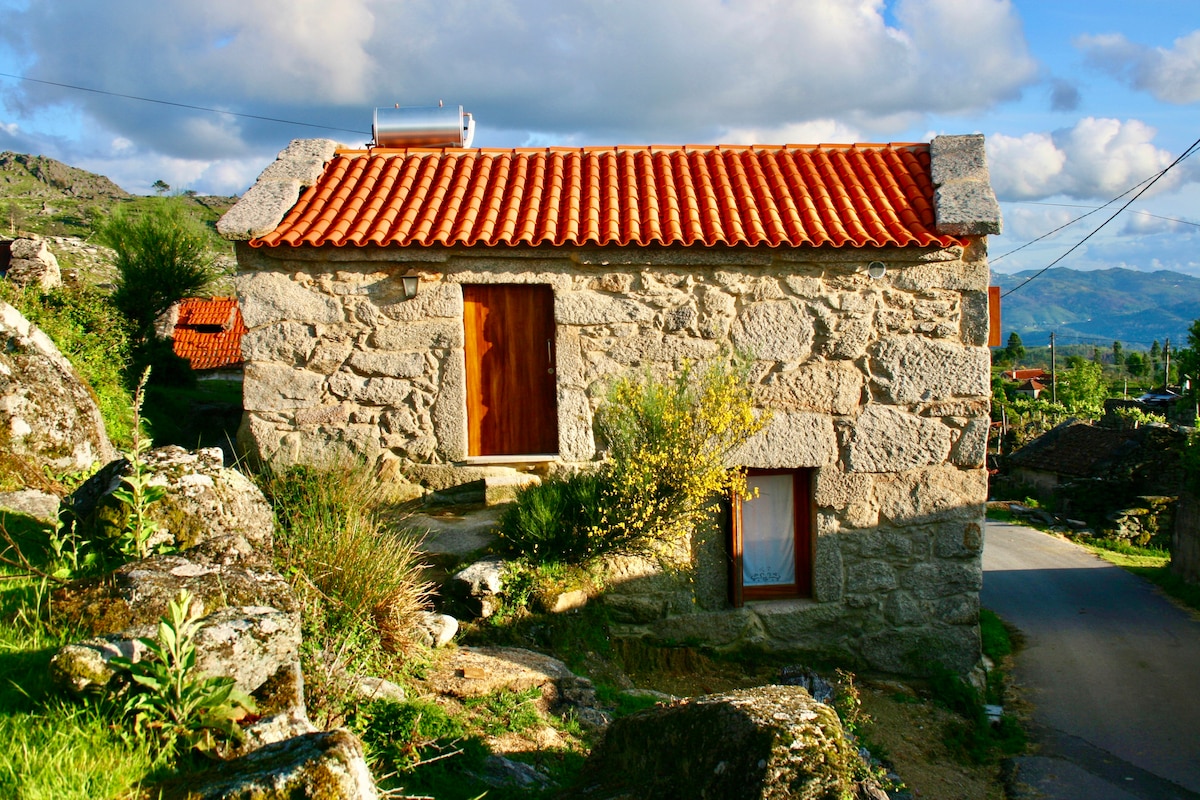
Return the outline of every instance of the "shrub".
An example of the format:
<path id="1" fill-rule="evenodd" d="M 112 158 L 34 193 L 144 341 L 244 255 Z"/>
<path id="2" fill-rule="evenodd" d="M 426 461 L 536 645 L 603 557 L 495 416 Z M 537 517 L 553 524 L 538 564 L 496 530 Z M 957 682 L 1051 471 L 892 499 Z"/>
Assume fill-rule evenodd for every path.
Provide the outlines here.
<path id="1" fill-rule="evenodd" d="M 746 360 L 735 360 L 732 366 L 716 361 L 698 367 L 686 362 L 676 374 L 664 380 L 648 372 L 616 379 L 596 416 L 596 431 L 609 456 L 596 470 L 553 479 L 519 492 L 517 502 L 501 518 L 499 534 L 503 549 L 537 564 L 584 564 L 606 554 L 654 556 L 669 564 L 679 561 L 679 547 L 713 509 L 715 498 L 747 492 L 744 471 L 727 466 L 735 450 L 767 423 L 767 415 L 754 415 Z"/>
<path id="2" fill-rule="evenodd" d="M 32 286 L 21 291 L 4 281 L 0 281 L 0 298 L 14 306 L 28 319 L 46 333 L 94 392 L 109 436 L 117 447 L 127 447 L 131 441 L 133 421 L 131 392 L 125 376 L 130 360 L 130 349 L 125 320 L 103 293 L 91 287 L 63 287 L 46 293 Z"/>
<path id="3" fill-rule="evenodd" d="M 420 540 L 411 530 L 393 530 L 382 522 L 380 512 L 389 504 L 384 490 L 363 467 L 343 465 L 324 470 L 300 466 L 278 473 L 266 473 L 262 480 L 264 492 L 273 503 L 279 525 L 276 540 L 276 559 L 284 573 L 290 575 L 300 591 L 316 592 L 327 613 L 341 621 L 370 625 L 388 650 L 403 651 L 414 645 L 417 616 L 425 609 L 431 586 L 424 580 L 418 547 Z"/>
<path id="4" fill-rule="evenodd" d="M 754 415 L 747 359 L 736 359 L 732 366 L 716 361 L 698 367 L 686 362 L 673 377 L 663 380 L 650 373 L 617 379 L 610 388 L 606 402 L 597 412 L 596 429 L 610 457 L 601 467 L 603 514 L 593 533 L 595 551 L 654 555 L 673 560 L 669 549 L 683 541 L 712 510 L 715 497 L 746 494 L 745 471 L 728 467 L 732 454 L 767 423 L 768 415 Z"/>
<path id="5" fill-rule="evenodd" d="M 496 530 L 499 548 L 507 555 L 524 557 L 533 563 L 560 563 L 581 564 L 594 556 L 592 531 L 600 525 L 603 487 L 600 476 L 594 473 L 581 472 L 565 477 L 557 477 L 529 487 L 518 494 L 516 501 L 503 512 Z"/>
<path id="6" fill-rule="evenodd" d="M 114 305 L 126 316 L 139 340 L 151 338 L 154 321 L 176 301 L 203 292 L 215 277 L 207 247 L 208 238 L 202 226 L 177 202 L 167 202 L 148 207 L 136 216 L 119 211 L 107 219 L 98 230 L 98 239 L 116 252 L 114 263 L 119 273 L 117 285 L 112 297 Z"/>

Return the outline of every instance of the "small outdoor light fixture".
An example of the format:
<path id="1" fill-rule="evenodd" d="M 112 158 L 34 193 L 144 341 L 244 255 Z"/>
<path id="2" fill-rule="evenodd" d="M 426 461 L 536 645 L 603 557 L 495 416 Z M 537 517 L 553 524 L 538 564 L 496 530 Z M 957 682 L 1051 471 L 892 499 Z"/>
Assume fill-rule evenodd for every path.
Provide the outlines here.
<path id="1" fill-rule="evenodd" d="M 877 261 L 871 261 L 867 267 L 867 272 L 870 278 L 875 279 L 882 278 L 886 272 L 886 266 L 883 262 Z"/>
<path id="2" fill-rule="evenodd" d="M 416 297 L 419 288 L 420 274 L 414 270 L 409 270 L 407 273 L 401 276 L 402 289 L 405 300 L 410 300 Z"/>

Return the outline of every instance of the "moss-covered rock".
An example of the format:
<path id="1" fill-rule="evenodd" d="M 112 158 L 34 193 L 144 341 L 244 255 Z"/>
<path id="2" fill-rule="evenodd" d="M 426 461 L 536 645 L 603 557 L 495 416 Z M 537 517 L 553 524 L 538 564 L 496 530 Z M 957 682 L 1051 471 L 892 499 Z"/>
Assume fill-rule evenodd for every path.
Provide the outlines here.
<path id="1" fill-rule="evenodd" d="M 841 800 L 855 793 L 856 752 L 846 739 L 834 709 L 815 701 L 803 687 L 767 686 L 696 698 L 648 709 L 613 722 L 585 766 L 581 788 L 573 796 L 607 800 L 622 798 L 629 800 L 679 798 L 789 800 Z"/>

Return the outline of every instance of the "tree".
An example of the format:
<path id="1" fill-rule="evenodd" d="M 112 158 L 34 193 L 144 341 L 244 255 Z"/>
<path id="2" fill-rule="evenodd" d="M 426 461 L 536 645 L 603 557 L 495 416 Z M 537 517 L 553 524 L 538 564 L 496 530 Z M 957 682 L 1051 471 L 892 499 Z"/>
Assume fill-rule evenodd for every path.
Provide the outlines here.
<path id="1" fill-rule="evenodd" d="M 155 181 L 152 186 L 158 195 L 163 195 L 170 191 L 170 185 L 163 180 L 160 179 Z"/>
<path id="2" fill-rule="evenodd" d="M 1119 370 L 1124 366 L 1123 348 L 1120 341 L 1114 341 L 1112 345 L 1113 359 L 1114 366 Z"/>
<path id="3" fill-rule="evenodd" d="M 1148 371 L 1149 363 L 1144 355 L 1138 352 L 1131 352 L 1125 359 L 1125 366 L 1131 376 L 1138 377 L 1142 377 L 1146 375 Z"/>
<path id="4" fill-rule="evenodd" d="M 1015 331 L 1011 332 L 1004 353 L 1009 360 L 1015 367 L 1024 356 L 1026 352 L 1019 334 Z"/>
<path id="5" fill-rule="evenodd" d="M 214 278 L 205 233 L 199 223 L 174 202 L 162 202 L 136 216 L 119 211 L 102 224 L 98 231 L 99 241 L 115 250 L 114 264 L 118 271 L 117 285 L 112 297 L 113 303 L 130 322 L 134 337 L 143 340 L 151 339 L 154 321 L 176 301 L 202 293 Z"/>
<path id="6" fill-rule="evenodd" d="M 1073 356 L 1068 359 L 1068 367 L 1059 378 L 1058 399 L 1070 413 L 1098 417 L 1103 413 L 1103 404 L 1108 392 L 1103 377 L 1102 366 L 1078 356 Z"/>

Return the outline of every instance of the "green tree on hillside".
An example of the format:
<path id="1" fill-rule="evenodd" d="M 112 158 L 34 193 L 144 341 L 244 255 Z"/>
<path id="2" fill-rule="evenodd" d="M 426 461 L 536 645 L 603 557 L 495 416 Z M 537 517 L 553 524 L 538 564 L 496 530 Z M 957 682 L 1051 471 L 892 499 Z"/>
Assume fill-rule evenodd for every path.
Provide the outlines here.
<path id="1" fill-rule="evenodd" d="M 1113 359 L 1114 366 L 1119 370 L 1123 369 L 1124 363 L 1123 348 L 1120 341 L 1114 341 L 1112 345 Z"/>
<path id="2" fill-rule="evenodd" d="M 1025 348 L 1019 334 L 1014 330 L 1010 335 L 1004 353 L 1007 360 L 1015 366 L 1025 355 Z"/>
<path id="3" fill-rule="evenodd" d="M 1125 359 L 1125 367 L 1132 377 L 1143 377 L 1148 373 L 1149 367 L 1149 362 L 1143 354 L 1138 352 L 1130 352 Z"/>
<path id="4" fill-rule="evenodd" d="M 1058 399 L 1070 413 L 1095 417 L 1102 416 L 1104 400 L 1107 396 L 1107 386 L 1103 379 L 1102 367 L 1097 363 L 1085 359 L 1079 356 L 1073 356 L 1068 359 L 1068 367 L 1062 374 L 1058 382 Z"/>
<path id="5" fill-rule="evenodd" d="M 100 241 L 115 250 L 114 264 L 118 271 L 117 285 L 112 297 L 113 304 L 129 319 L 134 338 L 144 341 L 151 339 L 155 320 L 176 301 L 203 293 L 214 278 L 205 230 L 173 200 L 162 202 L 135 216 L 118 211 L 99 227 L 98 234 Z"/>

